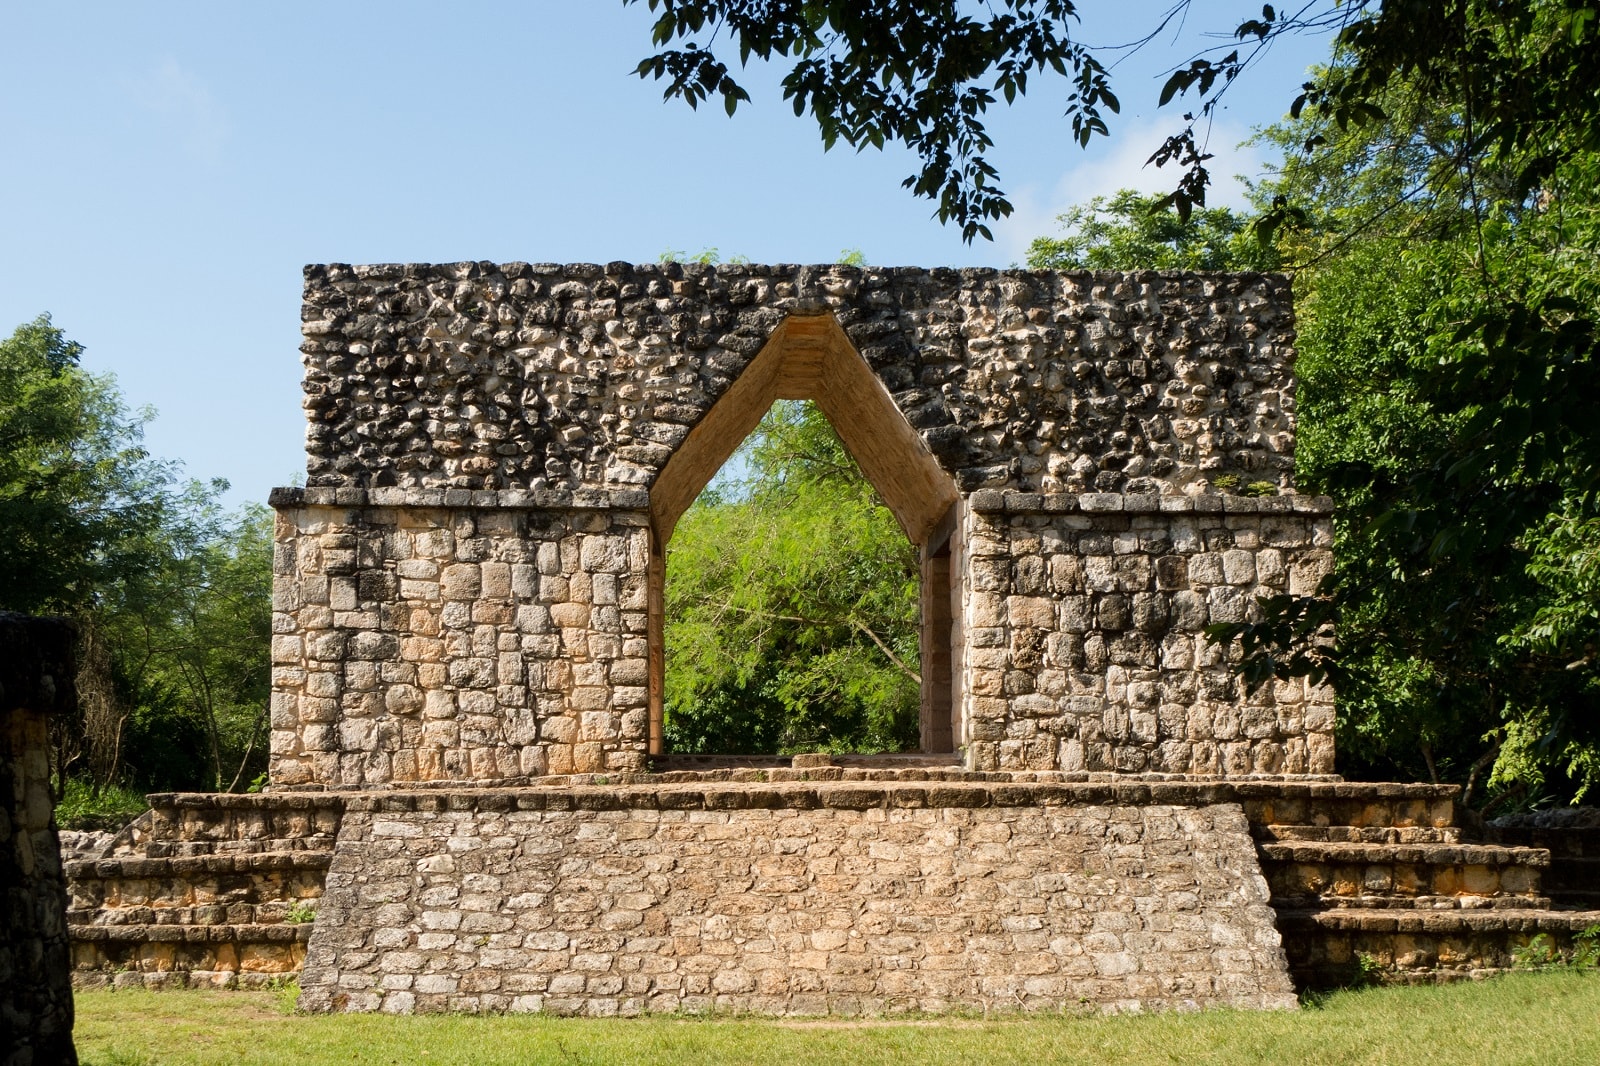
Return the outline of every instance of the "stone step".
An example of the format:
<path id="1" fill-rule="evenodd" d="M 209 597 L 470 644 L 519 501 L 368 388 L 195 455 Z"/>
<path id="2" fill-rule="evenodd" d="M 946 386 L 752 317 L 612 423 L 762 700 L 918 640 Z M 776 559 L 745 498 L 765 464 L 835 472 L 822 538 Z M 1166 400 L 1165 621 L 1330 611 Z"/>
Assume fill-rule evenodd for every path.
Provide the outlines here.
<path id="1" fill-rule="evenodd" d="M 1270 905 L 1279 910 L 1313 910 L 1326 909 L 1330 903 L 1338 908 L 1351 909 L 1415 911 L 1460 910 L 1550 910 L 1553 901 L 1547 896 L 1510 895 L 1498 896 L 1455 895 L 1428 895 L 1404 896 L 1387 894 L 1381 895 L 1329 896 L 1309 895 L 1294 896 L 1273 894 Z"/>
<path id="2" fill-rule="evenodd" d="M 212 854 L 171 857 L 119 857 L 63 863 L 65 875 L 73 880 L 179 877 L 296 870 L 326 870 L 331 860 L 331 851 L 302 851 L 249 854 Z"/>
<path id="3" fill-rule="evenodd" d="M 269 793 L 248 794 L 164 793 L 147 796 L 152 808 L 145 838 L 134 842 L 214 842 L 219 843 L 335 837 L 345 804 L 342 794 L 317 792 Z"/>
<path id="4" fill-rule="evenodd" d="M 1541 847 L 1549 850 L 1554 858 L 1583 858 L 1600 859 L 1600 826 L 1520 826 L 1508 827 L 1489 825 L 1484 831 L 1485 840 L 1509 846 Z"/>
<path id="5" fill-rule="evenodd" d="M 1297 986 L 1317 988 L 1348 984 L 1356 980 L 1376 978 L 1388 981 L 1442 981 L 1481 976 L 1511 968 L 1536 937 L 1544 936 L 1549 947 L 1570 951 L 1574 936 L 1600 924 L 1600 911 L 1574 912 L 1508 909 L 1466 909 L 1416 912 L 1342 907 L 1316 910 L 1279 909 L 1278 925 Z"/>
<path id="6" fill-rule="evenodd" d="M 197 906 L 303 900 L 320 896 L 332 853 L 303 851 L 286 853 L 187 856 L 167 858 L 127 857 L 64 863 L 70 906 L 77 909 L 147 906 Z"/>
<path id="7" fill-rule="evenodd" d="M 1478 865 L 1547 867 L 1551 856 L 1544 849 L 1463 843 L 1433 844 L 1401 844 L 1301 841 L 1288 841 L 1277 843 L 1260 843 L 1257 848 L 1264 857 L 1279 861 L 1340 863 L 1400 863 L 1418 865 Z"/>
<path id="8" fill-rule="evenodd" d="M 210 974 L 229 973 L 287 977 L 301 968 L 312 924 L 184 924 L 72 925 L 70 931 L 75 987 L 93 987 L 112 984 L 120 974 L 191 972 Z"/>
<path id="9" fill-rule="evenodd" d="M 1462 831 L 1458 827 L 1380 826 L 1371 827 L 1284 825 L 1252 825 L 1252 833 L 1257 841 L 1266 843 L 1291 842 L 1347 843 L 1366 844 L 1455 844 L 1461 842 Z"/>
<path id="10" fill-rule="evenodd" d="M 1274 900 L 1322 899 L 1333 900 L 1355 897 L 1519 897 L 1530 900 L 1540 897 L 1540 872 L 1549 862 L 1549 854 L 1543 850 L 1467 844 L 1373 844 L 1303 842 L 1259 843 L 1257 848 Z"/>
<path id="11" fill-rule="evenodd" d="M 217 991 L 245 990 L 260 991 L 280 990 L 295 979 L 295 971 L 181 970 L 159 970 L 143 971 L 128 969 L 104 970 L 72 970 L 71 980 L 74 990 L 114 989 L 119 990 L 174 991 L 189 989 Z"/>
<path id="12" fill-rule="evenodd" d="M 331 853 L 335 843 L 335 837 L 318 835 L 306 838 L 266 838 L 258 840 L 221 840 L 149 841 L 142 848 L 143 856 L 149 858 L 172 858 L 211 855 L 235 855 L 298 852 Z"/>
<path id="13" fill-rule="evenodd" d="M 1488 838 L 1502 844 L 1542 847 L 1551 851 L 1551 863 L 1543 878 L 1543 886 L 1558 907 L 1600 908 L 1600 827 L 1589 825 L 1558 825 L 1554 826 L 1489 826 L 1485 832 Z"/>
<path id="14" fill-rule="evenodd" d="M 278 900 L 256 903 L 239 902 L 185 905 L 158 904 L 72 908 L 66 912 L 68 924 L 76 926 L 105 925 L 173 925 L 196 926 L 293 924 L 309 923 L 313 919 L 318 896 L 292 900 Z"/>
<path id="15" fill-rule="evenodd" d="M 916 768 L 936 768 L 965 772 L 960 757 L 951 753 L 912 753 L 857 754 L 810 753 L 791 755 L 706 755 L 665 753 L 651 756 L 647 764 L 651 772 L 705 771 L 722 769 L 775 768 L 810 769 L 825 767 L 889 770 Z"/>
<path id="16" fill-rule="evenodd" d="M 1543 879 L 1543 886 L 1557 906 L 1600 909 L 1600 856 L 1575 857 L 1569 856 L 1552 856 L 1551 864 Z"/>
<path id="17" fill-rule="evenodd" d="M 1549 874 L 1546 875 L 1552 886 L 1567 890 L 1586 890 L 1600 892 L 1600 856 L 1588 857 L 1552 856 Z"/>
<path id="18" fill-rule="evenodd" d="M 1238 782 L 1232 786 L 1252 825 L 1345 826 L 1359 828 L 1396 827 L 1450 828 L 1456 825 L 1455 801 L 1461 791 L 1458 785 L 1328 782 Z"/>

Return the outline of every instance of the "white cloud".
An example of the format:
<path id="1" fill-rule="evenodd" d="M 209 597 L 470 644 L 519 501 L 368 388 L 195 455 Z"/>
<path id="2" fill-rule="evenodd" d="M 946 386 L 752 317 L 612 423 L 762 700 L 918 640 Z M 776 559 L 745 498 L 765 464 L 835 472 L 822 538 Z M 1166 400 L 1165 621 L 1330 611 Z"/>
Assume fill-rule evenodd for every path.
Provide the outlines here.
<path id="1" fill-rule="evenodd" d="M 1012 196 L 1013 214 L 992 227 L 1000 262 L 1024 264 L 1029 243 L 1036 237 L 1060 232 L 1056 217 L 1072 206 L 1131 187 L 1143 193 L 1168 192 L 1175 187 L 1182 170 L 1174 164 L 1159 168 L 1145 163 L 1166 137 L 1180 130 L 1182 123 L 1174 119 L 1161 121 L 1137 120 L 1114 127 L 1110 141 L 1098 141 L 1099 152 L 1065 171 L 1050 189 L 1025 184 Z M 1207 197 L 1208 206 L 1245 206 L 1245 186 L 1237 177 L 1259 175 L 1264 154 L 1256 146 L 1240 145 L 1250 135 L 1246 128 L 1218 121 L 1210 129 L 1206 150 L 1215 156 L 1206 162 L 1212 181 Z"/>
<path id="2" fill-rule="evenodd" d="M 147 74 L 135 80 L 131 86 L 130 97 L 145 111 L 155 116 L 167 133 L 187 155 L 202 163 L 214 164 L 220 161 L 230 128 L 223 110 L 202 81 L 179 65 L 174 59 L 168 58 Z"/>

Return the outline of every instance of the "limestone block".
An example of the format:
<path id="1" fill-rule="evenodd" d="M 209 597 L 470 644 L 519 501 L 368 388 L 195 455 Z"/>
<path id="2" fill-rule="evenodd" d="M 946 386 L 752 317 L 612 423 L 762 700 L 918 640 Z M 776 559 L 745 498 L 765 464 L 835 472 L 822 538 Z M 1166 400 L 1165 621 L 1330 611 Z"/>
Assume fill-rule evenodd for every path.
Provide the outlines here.
<path id="1" fill-rule="evenodd" d="M 1187 571 L 1190 582 L 1197 585 L 1208 586 L 1223 584 L 1225 580 L 1222 556 L 1217 553 L 1211 552 L 1200 552 L 1187 559 Z"/>
<path id="2" fill-rule="evenodd" d="M 440 586 L 443 598 L 452 601 L 476 601 L 483 592 L 481 567 L 470 563 L 454 563 L 444 567 L 441 573 Z"/>
<path id="3" fill-rule="evenodd" d="M 1257 579 L 1255 553 L 1236 548 L 1222 553 L 1222 566 L 1224 580 L 1231 585 L 1252 585 Z"/>

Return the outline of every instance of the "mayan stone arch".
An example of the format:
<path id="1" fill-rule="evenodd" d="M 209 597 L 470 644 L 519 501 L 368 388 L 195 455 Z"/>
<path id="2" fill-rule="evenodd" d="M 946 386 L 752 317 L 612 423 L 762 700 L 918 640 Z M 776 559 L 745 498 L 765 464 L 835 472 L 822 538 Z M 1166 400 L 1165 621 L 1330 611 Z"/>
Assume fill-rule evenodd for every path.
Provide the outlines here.
<path id="1" fill-rule="evenodd" d="M 651 754 L 660 754 L 664 678 L 663 604 L 664 551 L 683 512 L 747 437 L 776 399 L 815 401 L 921 557 L 922 677 L 921 749 L 926 752 L 953 752 L 960 725 L 952 721 L 953 700 L 951 666 L 954 657 L 949 559 L 959 497 L 953 480 L 942 468 L 830 312 L 788 314 L 755 357 L 678 446 L 651 486 L 652 564 L 651 575 Z"/>
<path id="2" fill-rule="evenodd" d="M 1545 849 L 1470 842 L 1453 785 L 1344 782 L 1333 773 L 1333 695 L 1296 679 L 1245 692 L 1205 626 L 1248 617 L 1260 595 L 1312 591 L 1330 567 L 1330 502 L 1294 491 L 1293 322 L 1286 279 L 1273 275 L 1044 272 L 835 267 L 464 264 L 308 267 L 303 308 L 307 487 L 277 490 L 270 787 L 257 794 L 163 795 L 106 850 L 67 864 L 74 966 L 87 984 L 255 986 L 299 969 L 302 1011 L 528 1011 L 595 1016 L 719 1012 L 789 1015 L 1293 1007 L 1294 983 L 1334 984 L 1376 965 L 1405 976 L 1462 976 L 1510 966 L 1536 935 L 1565 946 L 1600 913 L 1556 910 L 1540 890 Z M 659 754 L 663 553 L 684 510 L 776 398 L 817 402 L 923 556 L 923 754 L 699 759 Z M 229 906 L 196 906 L 223 885 Z"/>
<path id="3" fill-rule="evenodd" d="M 1245 694 L 1203 626 L 1245 617 L 1258 594 L 1310 589 L 1329 568 L 1327 502 L 1293 492 L 1293 322 L 1286 280 L 1272 275 L 1095 274 L 903 268 L 465 264 L 308 267 L 304 302 L 308 486 L 273 494 L 279 512 L 272 773 L 275 784 L 353 787 L 440 781 L 512 783 L 551 774 L 640 771 L 659 749 L 662 551 L 684 509 L 777 397 L 815 399 L 923 555 L 924 751 L 958 751 L 967 769 L 1210 775 L 1331 773 L 1332 694 L 1292 681 Z M 1218 491 L 1248 483 L 1253 496 Z"/>

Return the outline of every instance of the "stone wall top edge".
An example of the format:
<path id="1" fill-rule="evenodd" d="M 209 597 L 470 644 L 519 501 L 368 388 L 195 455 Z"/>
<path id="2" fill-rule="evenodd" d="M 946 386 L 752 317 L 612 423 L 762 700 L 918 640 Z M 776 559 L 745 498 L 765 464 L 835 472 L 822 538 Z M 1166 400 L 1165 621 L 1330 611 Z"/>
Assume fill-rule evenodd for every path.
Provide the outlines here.
<path id="1" fill-rule="evenodd" d="M 847 781 L 752 783 L 723 782 L 649 787 L 617 785 L 503 789 L 358 792 L 346 794 L 345 810 L 388 812 L 462 812 L 652 810 L 853 810 L 1078 807 L 1134 808 L 1151 806 L 1194 807 L 1268 799 L 1440 800 L 1453 798 L 1456 790 L 1425 785 L 1357 784 L 1333 781 L 1255 781 L 1222 779 L 1217 781 L 1092 783 L 992 782 L 867 782 Z"/>
<path id="2" fill-rule="evenodd" d="M 698 263 L 634 263 L 626 261 L 587 263 L 459 261 L 438 263 L 424 262 L 359 264 L 333 262 L 306 264 L 303 269 L 306 283 L 332 279 L 400 280 L 408 278 L 445 277 L 462 281 L 495 273 L 506 277 L 539 276 L 579 278 L 632 274 L 670 278 L 719 276 L 732 278 L 789 276 L 802 272 L 823 272 L 864 277 L 876 275 L 903 278 L 963 279 L 982 280 L 1004 277 L 1062 277 L 1117 279 L 1126 278 L 1265 279 L 1287 286 L 1290 278 L 1281 272 L 1176 270 L 1036 270 L 1019 268 L 888 265 L 859 266 L 831 263 L 706 264 Z"/>
<path id="3" fill-rule="evenodd" d="M 407 811 L 760 810 L 840 810 L 960 808 L 1205 806 L 1238 801 L 1234 789 L 1222 784 L 1080 784 L 925 782 L 823 782 L 752 784 L 719 783 L 661 786 L 582 786 L 461 792 L 436 790 L 353 793 L 345 801 L 346 811 Z"/>
<path id="4" fill-rule="evenodd" d="M 1061 785 L 1085 786 L 1169 784 L 1242 787 L 1295 788 L 1311 785 L 1343 787 L 1350 784 L 1337 774 L 1265 774 L 1232 776 L 1086 771 L 1002 771 L 853 769 L 833 766 L 800 770 L 758 768 L 681 771 L 631 771 L 558 775 L 537 775 L 489 780 L 458 779 L 343 785 L 312 784 L 277 786 L 255 796 L 320 796 L 389 793 L 468 793 L 606 787 L 657 789 L 687 785 L 737 788 L 796 783 L 815 786 L 902 785 L 923 786 L 933 782 L 969 785 Z M 178 793 L 157 796 L 168 805 L 200 802 L 209 796 L 226 797 L 240 794 Z M 1376 788 L 1430 789 L 1461 787 L 1420 784 L 1356 783 L 1365 794 Z"/>
<path id="5" fill-rule="evenodd" d="M 635 488 L 558 490 L 478 490 L 315 486 L 274 488 L 267 501 L 273 508 L 290 509 L 309 506 L 567 510 L 647 511 L 649 507 L 649 490 Z M 1296 514 L 1321 518 L 1332 515 L 1335 505 L 1330 497 L 1289 494 L 1265 497 L 1139 493 L 1029 493 L 982 488 L 966 495 L 968 506 L 979 513 L 1146 513 Z"/>
<path id="6" fill-rule="evenodd" d="M 599 803 L 660 810 L 660 796 L 671 796 L 673 805 L 701 803 L 714 808 L 718 797 L 787 797 L 791 803 L 836 792 L 881 806 L 940 806 L 939 796 L 960 798 L 953 806 L 1122 805 L 1146 803 L 1179 806 L 1260 799 L 1441 800 L 1459 797 L 1460 785 L 1386 782 L 1347 782 L 1333 775 L 1307 775 L 1298 777 L 1220 778 L 1209 780 L 1142 780 L 1087 782 L 934 780 L 872 781 L 850 780 L 766 782 L 708 780 L 685 784 L 640 781 L 602 784 L 562 777 L 537 786 L 492 787 L 457 781 L 448 787 L 368 789 L 276 789 L 254 794 L 206 793 L 160 793 L 147 797 L 155 808 L 302 809 L 346 807 L 353 809 L 547 809 L 571 802 L 583 809 Z M 644 779 L 652 775 L 610 775 Z M 568 801 L 559 797 L 588 797 Z M 738 807 L 739 799 L 725 801 Z"/>
<path id="7" fill-rule="evenodd" d="M 269 494 L 268 504 L 278 510 L 311 506 L 553 510 L 642 512 L 648 510 L 649 499 L 647 490 L 628 488 L 605 490 L 594 489 L 472 490 L 467 489 L 369 488 L 339 486 L 275 487 Z"/>
<path id="8" fill-rule="evenodd" d="M 1316 517 L 1333 515 L 1335 502 L 1329 497 L 1291 494 L 1262 497 L 1250 497 L 1213 494 L 1198 495 L 1143 493 L 1030 493 L 992 489 L 981 489 L 967 495 L 968 507 L 982 513 L 1162 513 L 1297 514 Z"/>

